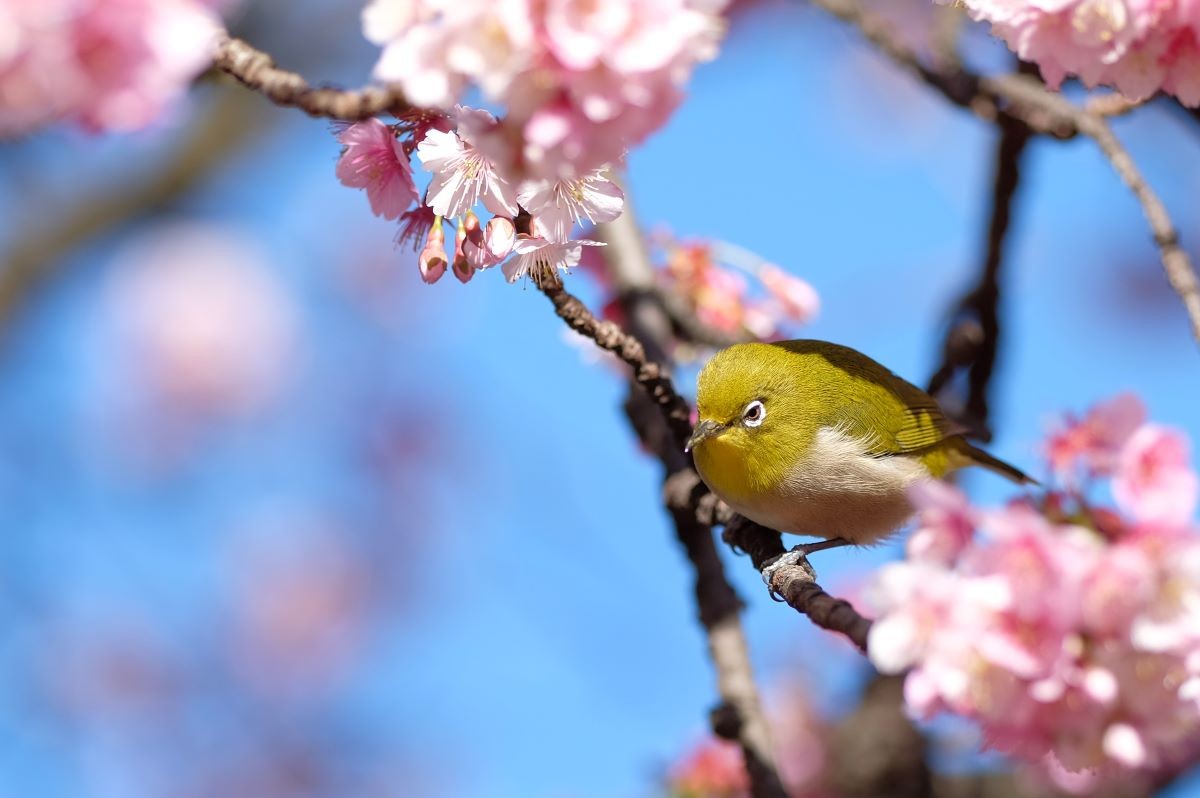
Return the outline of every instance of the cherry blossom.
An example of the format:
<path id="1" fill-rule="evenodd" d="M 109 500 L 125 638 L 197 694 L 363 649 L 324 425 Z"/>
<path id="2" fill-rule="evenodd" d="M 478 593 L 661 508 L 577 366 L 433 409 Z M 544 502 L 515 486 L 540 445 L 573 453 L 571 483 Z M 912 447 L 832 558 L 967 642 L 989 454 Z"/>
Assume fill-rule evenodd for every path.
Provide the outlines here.
<path id="1" fill-rule="evenodd" d="M 71 120 L 92 131 L 130 131 L 149 126 L 207 65 L 220 21 L 207 4 L 191 0 L 2 0 L 0 7 L 0 131 L 0 135 L 20 134 L 60 120 Z"/>
<path id="2" fill-rule="evenodd" d="M 1147 424 L 1134 433 L 1122 451 L 1113 483 L 1114 496 L 1121 507 L 1138 519 L 1152 521 L 1181 522 L 1191 518 L 1196 506 L 1198 486 L 1197 474 L 1189 467 L 1187 442 L 1182 434 L 1156 425 Z"/>
<path id="3" fill-rule="evenodd" d="M 1185 105 L 1200 106 L 1200 46 L 1200 19 L 1193 0 L 1014 0 L 1005 3 L 994 0 L 962 0 L 972 17 L 990 22 L 993 32 L 1004 40 L 1023 59 L 1038 64 L 1046 82 L 1056 88 L 1069 75 L 1077 75 L 1087 86 L 1112 85 L 1132 100 L 1143 100 L 1160 90 L 1176 95 Z"/>
<path id="4" fill-rule="evenodd" d="M 548 239 L 560 242 L 568 241 L 575 225 L 586 222 L 597 223 L 613 221 L 621 214 L 624 203 L 624 195 L 621 188 L 598 171 L 579 179 L 567 179 L 527 181 L 522 185 L 518 197 L 519 204 L 535 217 Z"/>
<path id="5" fill-rule="evenodd" d="M 1146 417 L 1145 407 L 1135 395 L 1126 393 L 1096 405 L 1080 421 L 1069 417 L 1048 437 L 1045 449 L 1052 471 L 1070 486 L 1075 486 L 1081 475 L 1088 479 L 1112 474 L 1122 447 L 1129 438 L 1142 424 Z"/>
<path id="6" fill-rule="evenodd" d="M 922 718 L 948 711 L 977 721 L 989 746 L 1039 764 L 1046 778 L 1060 784 L 1080 781 L 1065 774 L 1096 768 L 1152 774 L 1191 752 L 1200 725 L 1200 529 L 1194 521 L 1196 478 L 1181 434 L 1145 422 L 1130 432 L 1125 421 L 1143 416 L 1139 405 L 1123 397 L 1098 407 L 1073 426 L 1078 440 L 1066 448 L 1051 446 L 1048 452 L 1091 461 L 1095 474 L 1111 474 L 1120 512 L 1094 505 L 1081 490 L 1049 494 L 1037 504 L 1026 498 L 997 509 L 973 507 L 955 487 L 922 485 L 912 492 L 920 522 L 904 561 L 885 566 L 876 577 L 867 598 L 879 614 L 867 640 L 870 659 L 883 673 L 907 672 L 905 692 L 908 709 Z"/>
<path id="7" fill-rule="evenodd" d="M 495 162 L 457 132 L 434 130 L 428 131 L 417 147 L 417 154 L 426 170 L 433 174 L 428 191 L 427 203 L 440 217 L 453 218 L 472 210 L 480 201 L 490 212 L 512 216 L 517 213 L 516 187 L 500 174 Z M 460 108 L 460 116 L 483 115 L 490 117 L 486 112 Z"/>
<path id="8" fill-rule="evenodd" d="M 352 125 L 340 133 L 337 139 L 347 147 L 338 161 L 336 172 L 338 179 L 348 187 L 365 189 L 374 214 L 387 219 L 399 219 L 418 198 L 408 157 L 403 145 L 390 128 L 376 119 L 369 119 Z"/>
<path id="9" fill-rule="evenodd" d="M 558 273 L 566 271 L 579 264 L 583 246 L 605 246 L 602 242 L 587 240 L 575 240 L 563 242 L 550 241 L 535 224 L 535 235 L 524 234 L 518 235 L 513 247 L 513 254 L 502 267 L 506 278 L 510 284 L 527 275 L 539 286 L 558 279 Z"/>
<path id="10" fill-rule="evenodd" d="M 377 78 L 400 85 L 410 102 L 449 109 L 473 85 L 491 102 L 504 106 L 505 139 L 523 142 L 519 172 L 512 178 L 576 179 L 623 157 L 624 152 L 663 124 L 682 97 L 682 89 L 695 65 L 713 57 L 724 26 L 719 16 L 724 3 L 711 0 L 634 0 L 622 3 L 598 3 L 570 0 L 533 3 L 528 0 L 374 0 L 364 12 L 364 34 L 384 49 L 374 71 Z"/>

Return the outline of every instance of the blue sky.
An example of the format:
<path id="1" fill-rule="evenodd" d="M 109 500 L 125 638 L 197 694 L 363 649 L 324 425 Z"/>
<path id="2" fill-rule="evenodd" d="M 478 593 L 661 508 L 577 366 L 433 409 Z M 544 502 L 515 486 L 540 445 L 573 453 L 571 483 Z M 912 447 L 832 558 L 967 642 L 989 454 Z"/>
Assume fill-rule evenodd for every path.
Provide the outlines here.
<path id="1" fill-rule="evenodd" d="M 702 732 L 715 688 L 690 601 L 689 577 L 659 504 L 657 466 L 638 452 L 620 411 L 623 382 L 570 346 L 543 296 L 488 272 L 469 284 L 422 285 L 408 254 L 392 250 L 392 225 L 369 215 L 366 199 L 333 178 L 337 147 L 324 122 L 266 107 L 270 130 L 209 180 L 157 216 L 131 221 L 77 249 L 4 333 L 0 353 L 0 683 L 0 795 L 109 796 L 184 795 L 171 778 L 257 753 L 261 736 L 317 745 L 335 773 L 328 793 L 546 798 L 649 795 L 659 770 Z M 630 157 L 629 181 L 643 224 L 738 243 L 810 280 L 822 295 L 822 316 L 801 334 L 853 345 L 920 384 L 934 366 L 945 312 L 974 274 L 990 190 L 992 130 L 896 73 L 858 44 L 854 34 L 805 6 L 771 0 L 740 19 L 717 61 L 698 70 L 687 101 L 667 126 Z M 1124 389 L 1138 391 L 1156 419 L 1199 435 L 1200 355 L 1165 281 L 1140 210 L 1091 145 L 1080 142 L 1035 142 L 1027 159 L 1009 252 L 1002 353 L 994 390 L 996 454 L 1037 472 L 1036 442 L 1053 419 Z M 108 398 L 125 365 L 105 330 L 106 287 L 124 246 L 165 220 L 201 220 L 240 231 L 263 249 L 297 311 L 305 355 L 283 400 L 260 417 L 206 428 L 182 462 L 162 474 L 127 473 L 114 452 L 96 448 L 96 431 L 114 423 Z M 312 700 L 283 702 L 259 694 L 224 670 L 229 552 L 246 517 L 335 516 L 371 568 L 370 618 L 348 666 Z M 187 675 L 182 719 L 71 714 L 45 688 L 61 628 L 103 631 L 135 618 Z M 52 225 L 57 204 L 149 172 L 182 133 L 175 129 L 100 142 L 63 132 L 3 152 L 5 245 L 39 224 Z M 744 619 L 764 683 L 808 680 L 826 708 L 840 705 L 859 672 L 858 661 L 766 596 L 748 562 L 729 556 L 729 568 L 749 606 Z M 1115 123 L 1190 241 L 1197 227 L 1198 141 L 1185 118 L 1157 105 Z M 896 550 L 823 554 L 818 567 L 829 586 L 848 585 Z M 354 82 L 370 68 L 371 48 L 354 43 L 321 50 L 330 78 Z M 394 482 L 364 477 L 363 453 L 391 434 L 407 449 Z M 977 496 L 1001 500 L 1005 484 L 984 474 L 966 483 Z M 378 281 L 367 305 L 346 287 L 360 268 Z M 202 114 L 218 89 L 204 87 L 189 109 Z M 355 35 L 339 16 L 333 30 Z M 579 275 L 580 293 L 597 296 Z"/>

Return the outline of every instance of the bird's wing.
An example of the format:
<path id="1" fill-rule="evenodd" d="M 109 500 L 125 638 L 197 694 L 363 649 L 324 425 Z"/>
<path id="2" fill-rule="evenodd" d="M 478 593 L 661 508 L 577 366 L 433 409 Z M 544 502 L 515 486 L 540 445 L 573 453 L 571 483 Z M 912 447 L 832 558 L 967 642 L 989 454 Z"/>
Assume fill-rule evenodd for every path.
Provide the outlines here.
<path id="1" fill-rule="evenodd" d="M 935 400 L 921 392 L 917 395 L 905 391 L 898 395 L 895 386 L 879 386 L 873 383 L 868 390 L 866 399 L 852 407 L 843 417 L 842 425 L 847 432 L 867 442 L 871 455 L 882 456 L 915 453 L 929 448 L 954 435 L 962 434 L 966 430 L 945 417 Z M 909 389 L 920 390 L 905 383 Z"/>
<path id="2" fill-rule="evenodd" d="M 922 451 L 950 437 L 967 432 L 966 428 L 947 419 L 935 400 L 924 391 L 901 378 L 874 360 L 850 348 L 825 343 L 816 348 L 810 341 L 794 341 L 782 345 L 796 352 L 819 353 L 829 365 L 846 372 L 855 382 L 854 400 L 831 402 L 827 405 L 828 423 L 867 443 L 869 453 L 876 456 L 900 455 Z"/>

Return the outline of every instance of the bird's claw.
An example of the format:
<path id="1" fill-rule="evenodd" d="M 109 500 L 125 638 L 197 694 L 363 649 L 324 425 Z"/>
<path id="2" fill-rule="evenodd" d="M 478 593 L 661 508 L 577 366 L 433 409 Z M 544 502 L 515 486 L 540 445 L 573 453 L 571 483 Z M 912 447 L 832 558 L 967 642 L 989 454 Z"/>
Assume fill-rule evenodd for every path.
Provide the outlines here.
<path id="1" fill-rule="evenodd" d="M 772 561 L 764 566 L 761 572 L 763 580 L 767 587 L 773 599 L 777 601 L 785 601 L 774 589 L 772 583 L 773 578 L 780 569 L 799 566 L 815 577 L 812 567 L 807 561 L 808 547 L 804 545 L 800 545 L 778 556 Z"/>

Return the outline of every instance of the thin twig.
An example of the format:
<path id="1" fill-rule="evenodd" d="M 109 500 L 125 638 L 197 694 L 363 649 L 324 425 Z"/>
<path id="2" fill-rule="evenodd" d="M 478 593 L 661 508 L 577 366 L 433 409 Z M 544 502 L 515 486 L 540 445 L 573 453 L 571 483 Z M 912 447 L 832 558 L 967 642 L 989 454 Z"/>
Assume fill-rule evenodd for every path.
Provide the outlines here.
<path id="1" fill-rule="evenodd" d="M 998 350 L 1000 331 L 998 306 L 1001 292 L 999 276 L 1017 188 L 1019 183 L 1021 158 L 1032 134 L 1028 127 L 1018 120 L 1006 117 L 998 121 L 999 138 L 997 143 L 991 212 L 978 285 L 960 300 L 944 341 L 941 365 L 930 380 L 928 392 L 938 398 L 948 411 L 983 440 L 990 440 L 988 389 Z M 965 401 L 947 402 L 942 395 L 954 376 L 963 369 L 969 369 L 968 393 Z"/>
<path id="2" fill-rule="evenodd" d="M 1007 114 L 1026 124 L 1032 131 L 1064 139 L 1081 134 L 1095 141 L 1118 175 L 1137 198 L 1149 223 L 1168 280 L 1183 302 L 1195 338 L 1200 344 L 1200 283 L 1189 257 L 1179 244 L 1178 234 L 1165 209 L 1103 117 L 1074 105 L 1058 94 L 1051 92 L 1038 80 L 1028 75 L 1014 74 L 984 78 L 961 69 L 943 73 L 925 65 L 897 38 L 887 22 L 863 10 L 857 0 L 813 0 L 816 4 L 838 17 L 856 26 L 869 41 L 898 65 L 940 91 L 950 100 L 991 122 Z"/>
<path id="3" fill-rule="evenodd" d="M 225 34 L 217 43 L 214 58 L 214 66 L 278 105 L 298 108 L 312 116 L 348 121 L 357 121 L 387 112 L 397 116 L 414 109 L 396 89 L 379 86 L 370 86 L 359 89 L 347 90 L 312 86 L 299 74 L 279 69 L 271 57 L 244 41 Z"/>
<path id="4" fill-rule="evenodd" d="M 556 313 L 573 330 L 591 339 L 601 348 L 614 354 L 633 369 L 633 380 L 649 395 L 662 410 L 676 443 L 681 450 L 691 433 L 690 412 L 687 402 L 675 390 L 670 378 L 660 364 L 649 360 L 641 342 L 612 321 L 597 319 L 583 303 L 564 289 L 561 283 L 542 284 L 541 289 L 554 305 Z"/>

